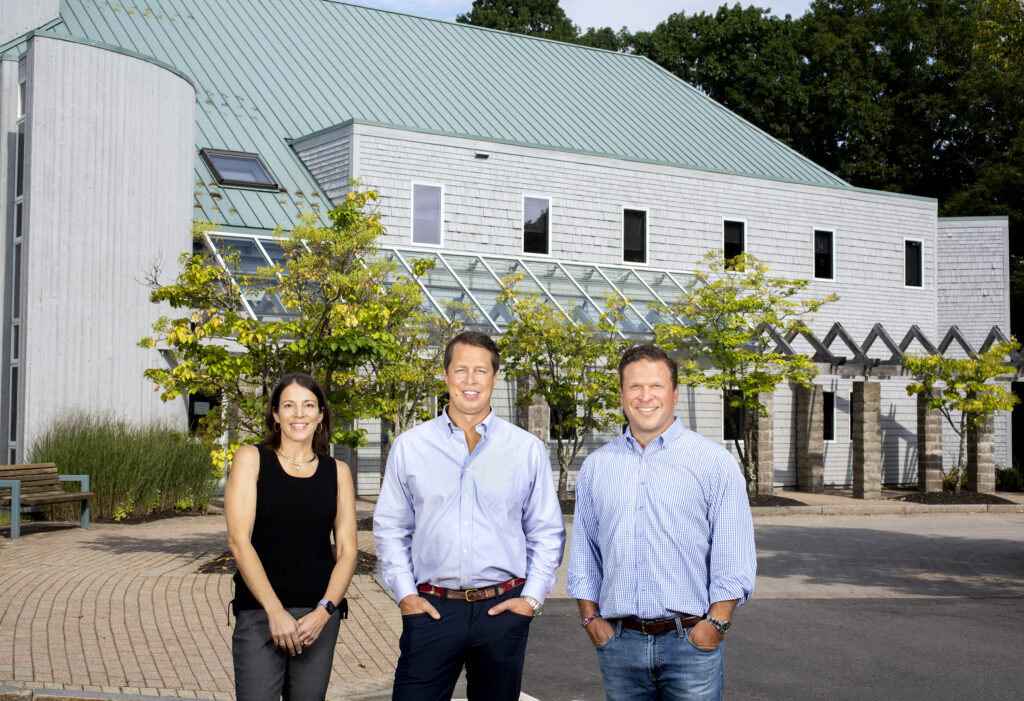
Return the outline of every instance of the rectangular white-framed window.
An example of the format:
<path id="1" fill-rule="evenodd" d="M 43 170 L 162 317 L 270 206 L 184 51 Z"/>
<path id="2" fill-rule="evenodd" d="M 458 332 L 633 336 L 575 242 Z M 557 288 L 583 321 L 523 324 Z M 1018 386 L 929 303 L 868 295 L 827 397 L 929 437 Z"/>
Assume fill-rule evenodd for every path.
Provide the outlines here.
<path id="1" fill-rule="evenodd" d="M 18 86 L 17 109 L 17 118 L 20 119 L 26 115 L 27 91 L 27 85 L 26 81 L 21 81 Z"/>
<path id="2" fill-rule="evenodd" d="M 835 440 L 835 392 L 825 391 L 823 394 L 823 437 L 825 442 L 830 442 Z"/>
<path id="3" fill-rule="evenodd" d="M 731 405 L 731 399 L 737 394 L 737 390 L 727 390 L 723 395 L 723 441 L 743 441 L 745 430 L 745 412 L 743 407 L 739 407 Z"/>
<path id="4" fill-rule="evenodd" d="M 443 203 L 443 186 L 434 184 L 413 182 L 411 191 L 412 205 L 412 225 L 411 240 L 413 244 L 420 245 L 443 246 L 443 232 L 444 210 Z"/>
<path id="5" fill-rule="evenodd" d="M 904 267 L 905 287 L 910 287 L 919 288 L 923 287 L 923 242 L 920 240 L 908 239 L 904 239 Z"/>
<path id="6" fill-rule="evenodd" d="M 547 197 L 539 196 L 523 195 L 523 216 L 522 220 L 523 242 L 523 252 L 544 255 L 549 255 L 550 249 L 551 200 Z"/>
<path id="7" fill-rule="evenodd" d="M 726 267 L 730 267 L 729 263 L 732 259 L 746 251 L 746 234 L 745 236 L 746 223 L 744 220 L 732 219 L 723 219 L 723 250 Z"/>
<path id="8" fill-rule="evenodd" d="M 834 231 L 825 229 L 815 229 L 813 233 L 814 239 L 814 279 L 834 279 Z"/>
<path id="9" fill-rule="evenodd" d="M 622 211 L 622 262 L 629 263 L 647 264 L 648 224 L 648 213 L 645 209 L 623 206 Z"/>

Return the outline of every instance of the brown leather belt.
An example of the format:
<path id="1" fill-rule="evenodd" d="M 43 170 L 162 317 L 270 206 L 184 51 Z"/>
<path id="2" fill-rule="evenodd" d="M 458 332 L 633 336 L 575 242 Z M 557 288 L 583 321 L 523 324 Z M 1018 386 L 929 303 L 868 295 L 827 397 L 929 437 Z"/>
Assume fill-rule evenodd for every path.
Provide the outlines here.
<path id="1" fill-rule="evenodd" d="M 462 600 L 472 602 L 490 599 L 503 594 L 512 589 L 525 583 L 525 579 L 513 578 L 504 582 L 487 587 L 464 590 L 448 589 L 427 584 L 418 584 L 418 592 L 449 599 Z"/>
<path id="2" fill-rule="evenodd" d="M 608 621 L 614 625 L 621 620 L 622 627 L 627 629 L 634 630 L 647 634 L 659 634 L 676 630 L 676 621 L 678 620 L 681 628 L 689 628 L 694 626 L 704 618 L 700 616 L 679 616 L 671 619 L 659 619 L 655 620 L 632 618 L 634 617 Z"/>

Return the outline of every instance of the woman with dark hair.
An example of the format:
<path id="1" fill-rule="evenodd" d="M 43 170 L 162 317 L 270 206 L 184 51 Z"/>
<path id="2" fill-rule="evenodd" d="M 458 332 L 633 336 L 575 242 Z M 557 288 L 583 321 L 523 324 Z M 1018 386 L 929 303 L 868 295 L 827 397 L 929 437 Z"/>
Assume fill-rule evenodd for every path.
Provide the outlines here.
<path id="1" fill-rule="evenodd" d="M 348 466 L 326 455 L 332 433 L 330 412 L 323 390 L 313 378 L 300 372 L 283 376 L 274 389 L 265 412 L 265 438 L 260 446 L 242 446 L 235 454 L 227 482 L 225 504 L 230 549 L 237 562 L 233 651 L 236 691 L 238 701 L 277 701 L 281 696 L 292 701 L 319 701 L 325 698 L 342 615 L 348 611 L 342 602 L 355 568 L 357 554 L 354 491 Z"/>

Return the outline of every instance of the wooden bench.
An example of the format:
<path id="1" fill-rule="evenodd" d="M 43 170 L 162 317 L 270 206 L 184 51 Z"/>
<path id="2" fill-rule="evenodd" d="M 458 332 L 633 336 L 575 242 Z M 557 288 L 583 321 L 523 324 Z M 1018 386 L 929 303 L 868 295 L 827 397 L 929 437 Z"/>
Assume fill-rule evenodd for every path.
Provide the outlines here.
<path id="1" fill-rule="evenodd" d="M 74 502 L 81 502 L 81 528 L 89 528 L 89 501 L 93 495 L 90 491 L 90 475 L 59 475 L 54 463 L 42 463 L 40 464 L 12 465 L 0 466 L 0 506 L 10 505 L 11 521 L 11 539 L 20 538 L 20 511 L 22 505 L 30 506 Z M 76 481 L 80 483 L 80 492 L 65 492 L 61 483 L 67 481 Z M 10 496 L 3 496 L 2 491 L 11 490 Z"/>

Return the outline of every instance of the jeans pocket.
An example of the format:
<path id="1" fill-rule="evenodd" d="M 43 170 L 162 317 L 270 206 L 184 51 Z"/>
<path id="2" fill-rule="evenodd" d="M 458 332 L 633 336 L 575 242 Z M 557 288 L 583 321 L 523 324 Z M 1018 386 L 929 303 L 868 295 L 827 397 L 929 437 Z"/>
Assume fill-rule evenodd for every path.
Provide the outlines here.
<path id="1" fill-rule="evenodd" d="M 689 636 L 692 628 L 684 631 L 684 639 L 689 646 L 698 653 L 706 655 L 711 655 L 715 653 L 720 649 L 721 645 L 715 648 L 710 650 L 702 648 L 696 645 L 691 641 Z"/>
<path id="2" fill-rule="evenodd" d="M 613 633 L 610 638 L 599 645 L 595 646 L 595 650 L 602 650 L 607 649 L 617 636 Z"/>

